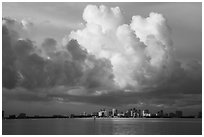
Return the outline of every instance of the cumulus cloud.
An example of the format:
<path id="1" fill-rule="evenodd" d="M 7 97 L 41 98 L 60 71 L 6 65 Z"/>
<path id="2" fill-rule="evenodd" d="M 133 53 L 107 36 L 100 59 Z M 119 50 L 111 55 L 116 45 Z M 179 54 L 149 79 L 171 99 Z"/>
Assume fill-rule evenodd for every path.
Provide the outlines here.
<path id="1" fill-rule="evenodd" d="M 14 40 L 18 40 L 20 38 L 30 38 L 33 36 L 31 35 L 32 29 L 34 25 L 31 21 L 24 19 L 19 21 L 15 19 L 7 17 L 3 17 L 2 20 L 2 25 L 7 27 L 7 29 L 11 32 L 10 35 L 13 41 Z"/>
<path id="2" fill-rule="evenodd" d="M 172 61 L 172 57 L 171 53 L 173 49 L 171 40 L 170 35 L 169 28 L 164 17 L 160 14 L 156 13 L 150 13 L 149 17 L 143 18 L 140 16 L 133 16 L 132 20 L 130 25 L 124 23 L 121 11 L 118 7 L 114 8 L 108 8 L 104 6 L 96 7 L 98 6 L 90 5 L 85 8 L 83 15 L 83 18 L 86 22 L 86 27 L 83 29 L 71 32 L 70 37 L 76 39 L 90 54 L 94 54 L 98 58 L 105 58 L 109 60 L 113 66 L 113 71 L 115 83 L 121 88 L 127 89 L 131 88 L 138 89 L 143 86 L 148 86 L 155 85 L 167 78 L 170 74 L 171 70 L 170 66 Z"/>
<path id="3" fill-rule="evenodd" d="M 42 48 L 42 52 L 45 52 L 43 53 L 49 57 L 53 55 L 54 52 L 55 54 L 57 47 L 56 48 L 57 44 L 57 41 L 54 39 L 50 38 L 46 38 L 43 42 L 41 48 Z"/>
<path id="4" fill-rule="evenodd" d="M 140 40 L 146 44 L 147 44 L 148 35 L 149 36 L 154 36 L 156 40 L 160 41 L 166 48 L 170 48 L 167 46 L 171 46 L 172 45 L 172 41 L 170 37 L 170 29 L 168 25 L 167 24 L 166 20 L 163 16 L 162 14 L 151 12 L 147 18 L 144 18 L 138 15 L 132 17 L 132 21 L 130 25 L 132 30 L 133 30 L 136 35 L 140 38 Z"/>
<path id="5" fill-rule="evenodd" d="M 35 45 L 35 43 L 29 39 L 24 38 L 13 28 L 8 29 L 7 21 L 3 26 L 3 86 L 6 88 L 11 88 L 20 87 L 28 89 L 35 91 L 34 89 L 55 87 L 60 85 L 70 87 L 67 89 L 69 94 L 78 94 L 84 92 L 83 94 L 95 93 L 94 89 L 100 88 L 101 89 L 113 89 L 114 85 L 112 71 L 112 66 L 109 60 L 105 59 L 98 59 L 93 55 L 89 55 L 85 49 L 80 46 L 76 40 L 71 40 L 64 46 L 59 45 L 54 39 L 50 38 L 45 39 L 41 45 Z M 18 35 L 18 39 L 12 41 L 12 37 L 14 32 Z"/>
<path id="6" fill-rule="evenodd" d="M 45 101 L 76 102 L 88 103 L 111 106 L 134 104 L 145 106 L 145 103 L 157 107 L 162 106 L 171 107 L 171 103 L 175 107 L 179 105 L 182 107 L 189 105 L 199 105 L 202 99 L 200 97 L 202 90 L 202 62 L 195 60 L 184 62 L 179 61 L 173 56 L 174 49 L 171 37 L 171 32 L 166 20 L 162 14 L 151 12 L 148 17 L 144 18 L 138 15 L 132 17 L 130 24 L 125 24 L 123 18 L 122 13 L 119 7 L 111 8 L 104 6 L 89 5 L 84 9 L 83 18 L 85 22 L 84 28 L 71 32 L 69 36 L 63 39 L 63 44 L 50 37 L 46 38 L 41 44 L 37 45 L 27 33 L 34 24 L 25 20 L 19 21 L 9 18 L 3 18 L 2 31 L 2 68 L 3 94 L 4 100 L 8 99 L 27 101 Z M 175 100 L 169 99 L 170 98 L 175 98 Z"/>
<path id="7" fill-rule="evenodd" d="M 29 44 L 20 40 L 22 38 L 26 38 L 27 36 L 27 32 L 24 27 L 25 24 L 23 24 L 14 19 L 8 18 L 2 18 L 2 69 L 3 79 L 2 77 L 3 82 L 3 86 L 8 87 L 6 88 L 11 88 L 15 87 L 18 81 L 18 72 L 16 64 L 16 60 L 17 61 L 19 57 L 26 57 L 27 53 L 28 55 L 29 53 L 32 48 L 31 41 L 29 40 L 27 40 Z"/>
<path id="8" fill-rule="evenodd" d="M 107 6 L 102 5 L 98 7 L 94 5 L 89 5 L 84 9 L 83 18 L 86 22 L 89 22 L 89 24 L 86 24 L 88 28 L 93 26 L 98 27 L 96 26 L 102 27 L 98 29 L 102 29 L 103 32 L 110 31 L 117 28 L 118 25 L 122 24 L 123 20 L 122 19 L 122 15 L 119 7 L 111 8 L 105 7 Z"/>

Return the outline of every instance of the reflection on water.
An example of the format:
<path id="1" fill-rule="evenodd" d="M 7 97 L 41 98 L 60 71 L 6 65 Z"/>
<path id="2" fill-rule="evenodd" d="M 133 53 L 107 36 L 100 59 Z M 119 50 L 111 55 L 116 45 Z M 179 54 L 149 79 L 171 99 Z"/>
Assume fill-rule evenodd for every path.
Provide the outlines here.
<path id="1" fill-rule="evenodd" d="M 153 135 L 154 134 L 176 134 L 174 135 L 181 134 L 202 134 L 202 119 L 95 119 L 97 120 L 91 119 L 37 119 L 33 120 L 29 119 L 19 120 L 2 120 L 3 124 L 2 128 L 3 130 L 3 134 L 26 134 L 31 135 L 38 134 L 48 134 L 46 135 L 56 134 L 67 135 L 65 134 L 75 135 L 73 134 L 84 135 L 99 134 L 103 135 L 120 134 L 149 134 Z"/>

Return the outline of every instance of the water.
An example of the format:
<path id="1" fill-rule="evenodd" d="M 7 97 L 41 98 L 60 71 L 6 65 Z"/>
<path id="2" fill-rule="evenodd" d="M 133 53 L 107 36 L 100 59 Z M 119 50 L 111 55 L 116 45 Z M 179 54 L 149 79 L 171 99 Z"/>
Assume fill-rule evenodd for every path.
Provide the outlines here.
<path id="1" fill-rule="evenodd" d="M 193 135 L 202 134 L 202 119 L 95 119 L 97 120 L 91 119 L 24 119 L 20 120 L 19 118 L 15 120 L 2 120 L 2 134 L 4 135 L 8 134 L 13 135 L 11 134 L 19 135 L 23 134 L 30 135 L 52 135 L 56 134 L 61 135 L 76 135 L 74 134 L 81 135 L 94 135 L 102 134 L 100 135 L 124 134 L 122 135 L 130 134 L 134 134 L 138 135 L 140 134 L 145 135 L 149 134 L 150 135 L 157 135 L 161 134 L 166 135 L 181 135 L 179 134 L 188 135 Z"/>

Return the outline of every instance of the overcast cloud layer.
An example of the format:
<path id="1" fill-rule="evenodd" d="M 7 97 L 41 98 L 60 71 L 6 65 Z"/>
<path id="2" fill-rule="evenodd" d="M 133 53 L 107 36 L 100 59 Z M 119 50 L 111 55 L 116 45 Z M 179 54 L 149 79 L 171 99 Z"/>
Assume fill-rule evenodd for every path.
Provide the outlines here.
<path id="1" fill-rule="evenodd" d="M 202 64 L 201 60 L 191 59 L 184 62 L 175 57 L 175 50 L 171 33 L 171 26 L 168 25 L 168 21 L 161 13 L 151 12 L 148 17 L 142 17 L 136 13 L 132 17 L 131 21 L 127 24 L 123 15 L 119 7 L 107 7 L 103 5 L 99 6 L 93 5 L 87 5 L 83 12 L 82 18 L 85 22 L 82 28 L 72 31 L 59 42 L 53 38 L 48 37 L 40 44 L 32 39 L 32 34 L 35 24 L 30 21 L 25 19 L 20 21 L 7 17 L 2 18 L 2 69 L 3 101 L 3 109 L 7 109 L 6 107 L 11 106 L 12 102 L 27 102 L 36 104 L 34 108 L 40 104 L 52 102 L 57 102 L 59 106 L 68 103 L 75 103 L 90 104 L 108 107 L 137 106 L 143 108 L 162 109 L 173 110 L 177 109 L 188 110 L 197 110 L 201 109 L 202 95 Z"/>

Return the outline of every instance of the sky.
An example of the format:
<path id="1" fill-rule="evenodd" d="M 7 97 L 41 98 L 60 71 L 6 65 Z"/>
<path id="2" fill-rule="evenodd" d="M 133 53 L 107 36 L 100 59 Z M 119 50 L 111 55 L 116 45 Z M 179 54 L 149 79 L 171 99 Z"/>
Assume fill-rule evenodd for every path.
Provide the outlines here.
<path id="1" fill-rule="evenodd" d="M 102 108 L 110 109 L 117 108 L 123 111 L 133 107 L 140 109 L 148 109 L 152 112 L 156 112 L 162 109 L 166 112 L 173 112 L 176 110 L 181 110 L 187 115 L 196 115 L 202 108 L 202 7 L 202 3 L 119 3 L 27 3 L 4 3 L 2 9 L 2 86 L 2 107 L 6 114 L 16 114 L 24 112 L 30 115 L 39 114 L 44 115 L 77 113 L 98 111 Z"/>

